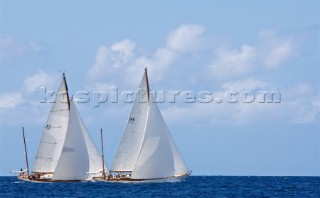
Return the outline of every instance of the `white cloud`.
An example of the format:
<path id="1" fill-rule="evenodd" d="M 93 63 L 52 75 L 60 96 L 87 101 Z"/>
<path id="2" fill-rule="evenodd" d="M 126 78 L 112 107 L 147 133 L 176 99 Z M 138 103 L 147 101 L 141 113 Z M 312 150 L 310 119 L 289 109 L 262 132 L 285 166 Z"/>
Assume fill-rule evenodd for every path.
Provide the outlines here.
<path id="1" fill-rule="evenodd" d="M 148 70 L 151 76 L 153 81 L 157 81 L 161 79 L 166 71 L 167 71 L 175 60 L 177 56 L 174 52 L 168 49 L 164 48 L 160 48 L 150 57 L 143 56 L 136 59 L 135 62 L 127 66 L 126 71 L 125 69 L 126 74 L 125 81 L 129 84 L 135 83 L 139 82 L 141 77 L 143 73 L 143 69 L 146 67 L 150 68 Z"/>
<path id="2" fill-rule="evenodd" d="M 98 82 L 96 83 L 95 83 L 91 85 L 85 87 L 86 90 L 91 91 L 109 91 L 115 89 L 113 88 L 117 88 L 117 85 L 114 83 L 106 83 Z"/>
<path id="3" fill-rule="evenodd" d="M 51 87 L 55 81 L 55 76 L 50 75 L 42 70 L 41 70 L 37 73 L 31 76 L 26 77 L 25 81 L 24 79 L 24 83 L 23 90 L 28 94 L 33 93 L 33 92 L 41 87 Z"/>
<path id="4" fill-rule="evenodd" d="M 185 24 L 187 25 L 182 25 L 180 26 L 169 35 L 167 39 L 167 47 L 170 49 L 183 52 L 191 52 L 201 47 L 202 43 L 201 42 L 200 36 L 204 33 L 205 29 L 203 26 L 199 25 L 189 24 Z"/>
<path id="5" fill-rule="evenodd" d="M 268 85 L 268 83 L 254 78 L 250 78 L 243 81 L 230 81 L 223 84 L 222 87 L 225 91 L 236 91 L 251 90 L 255 90 L 258 88 L 263 89 L 267 87 Z"/>
<path id="6" fill-rule="evenodd" d="M 132 62 L 134 58 L 134 55 L 135 43 L 134 43 L 128 39 L 125 39 L 125 40 L 115 43 L 110 47 L 104 45 L 99 47 L 95 58 L 95 62 L 93 66 L 89 69 L 88 73 L 88 77 L 92 79 L 95 79 L 116 73 L 118 68 L 119 69 Z"/>
<path id="7" fill-rule="evenodd" d="M 24 104 L 31 104 L 33 100 L 32 98 L 35 96 L 35 91 L 41 87 L 42 86 L 52 87 L 55 81 L 55 76 L 51 76 L 42 70 L 41 70 L 36 73 L 32 75 L 25 78 L 23 86 L 18 90 L 16 91 L 4 93 L 3 92 L 0 96 L 0 108 L 4 109 L 11 108 L 15 108 L 19 105 Z"/>
<path id="8" fill-rule="evenodd" d="M 47 117 L 47 113 L 49 105 L 40 102 L 38 92 L 35 91 L 41 86 L 44 85 L 48 87 L 52 87 L 56 82 L 56 76 L 52 76 L 42 70 L 32 75 L 26 77 L 23 84 L 18 90 L 0 94 L 0 116 L 1 124 L 6 125 L 17 125 L 17 123 L 24 124 L 43 124 L 43 123 Z"/>
<path id="9" fill-rule="evenodd" d="M 182 75 L 173 80 L 190 80 L 189 76 L 196 77 L 191 81 L 208 84 L 201 74 L 206 74 L 219 80 L 216 86 L 215 96 L 223 98 L 226 91 L 272 91 L 277 90 L 272 83 L 252 76 L 256 71 L 271 72 L 270 68 L 279 68 L 286 61 L 293 57 L 295 53 L 294 41 L 291 37 L 280 36 L 273 32 L 267 31 L 260 32 L 257 44 L 243 44 L 238 48 L 226 48 L 223 46 L 208 46 L 212 44 L 204 42 L 205 39 L 203 35 L 205 28 L 200 25 L 186 24 L 188 25 L 182 25 L 168 34 L 165 45 L 158 48 L 154 51 L 142 54 L 137 54 L 135 50 L 137 45 L 128 39 L 112 44 L 111 47 L 102 46 L 98 49 L 94 64 L 89 70 L 89 74 L 94 83 L 87 87 L 93 87 L 101 89 L 108 89 L 115 83 L 119 86 L 123 85 L 125 87 L 136 88 L 142 76 L 144 67 L 147 67 L 152 81 L 171 80 L 164 78 L 169 71 L 176 71 L 175 75 L 177 74 Z M 282 99 L 281 103 L 273 104 L 262 104 L 257 102 L 248 104 L 241 102 L 234 104 L 226 103 L 218 104 L 214 102 L 211 104 L 201 104 L 197 103 L 189 105 L 185 105 L 177 104 L 173 107 L 168 108 L 163 112 L 172 120 L 186 118 L 186 120 L 193 119 L 206 120 L 207 122 L 222 123 L 241 125 L 262 119 L 276 120 L 277 119 L 295 122 L 313 122 L 318 115 L 319 110 L 315 111 L 310 109 L 317 107 L 314 94 L 309 94 L 307 103 L 316 105 L 307 106 L 299 102 L 301 96 L 293 95 L 288 98 L 281 92 Z M 177 64 L 182 62 L 191 56 L 197 56 L 197 60 L 201 60 L 195 64 L 191 64 L 187 67 Z M 312 92 L 312 89 L 306 85 L 300 85 L 299 91 Z M 214 58 L 213 62 L 209 63 L 212 54 L 211 49 L 214 49 Z M 104 76 L 103 80 L 97 82 L 98 76 Z M 299 109 L 299 104 L 304 110 L 294 111 Z M 199 67 L 199 65 L 207 65 L 204 67 Z M 288 94 L 289 90 L 284 90 Z"/>
<path id="10" fill-rule="evenodd" d="M 23 98 L 23 97 L 22 93 L 18 92 L 7 92 L 9 93 L 4 93 L 0 94 L 0 109 L 14 108 L 19 105 L 24 103 L 26 101 Z"/>
<path id="11" fill-rule="evenodd" d="M 116 54 L 114 54 L 115 56 L 114 61 L 121 60 L 127 60 L 133 56 L 133 51 L 135 48 L 135 43 L 134 43 L 128 39 L 127 39 L 120 42 L 116 43 L 111 46 L 111 50 Z"/>
<path id="12" fill-rule="evenodd" d="M 261 57 L 262 61 L 267 68 L 276 68 L 280 66 L 280 65 L 294 54 L 294 44 L 292 38 L 282 38 L 277 36 L 274 32 L 270 31 L 261 31 L 259 35 L 262 42 L 260 48 Z"/>
<path id="13" fill-rule="evenodd" d="M 88 76 L 91 78 L 95 78 L 100 76 L 106 73 L 108 64 L 109 56 L 110 53 L 108 47 L 106 46 L 100 46 L 98 50 L 95 58 L 95 62 L 93 66 L 92 66 L 88 72 Z"/>
<path id="14" fill-rule="evenodd" d="M 311 86 L 305 83 L 301 83 L 286 90 L 279 90 L 281 97 L 281 103 L 262 103 L 259 95 L 259 91 L 271 91 L 275 89 L 271 84 L 260 80 L 250 78 L 243 81 L 228 82 L 222 85 L 221 90 L 214 91 L 214 98 L 221 98 L 223 103 L 216 103 L 214 99 L 211 103 L 200 103 L 198 102 L 190 104 L 182 103 L 176 103 L 165 109 L 163 111 L 164 118 L 170 122 L 180 122 L 182 121 L 188 123 L 192 122 L 206 125 L 209 124 L 218 124 L 247 125 L 254 122 L 258 123 L 259 121 L 264 122 L 265 120 L 277 122 L 282 122 L 303 124 L 314 123 L 318 121 L 320 116 L 320 98 L 319 93 L 315 92 Z M 243 102 L 243 99 L 240 94 L 234 97 L 239 101 L 236 103 L 230 103 L 226 94 L 230 90 L 240 92 L 246 90 L 256 94 L 255 100 L 251 103 Z"/>
<path id="15" fill-rule="evenodd" d="M 100 46 L 96 55 L 95 62 L 88 72 L 88 75 L 92 80 L 103 76 L 105 77 L 108 75 L 113 77 L 118 76 L 118 78 L 124 79 L 124 83 L 130 85 L 139 81 L 145 67 L 148 67 L 153 80 L 156 81 L 162 79 L 167 70 L 172 66 L 179 56 L 188 53 L 193 52 L 198 49 L 203 45 L 201 37 L 204 31 L 204 27 L 199 25 L 182 25 L 170 33 L 166 41 L 166 45 L 157 49 L 152 53 L 138 55 L 134 52 L 136 45 L 128 39 L 115 43 L 110 47 L 104 46 Z"/>
<path id="16" fill-rule="evenodd" d="M 207 70 L 214 78 L 219 79 L 227 79 L 233 77 L 245 76 L 249 74 L 258 69 L 265 69 L 278 68 L 286 61 L 290 58 L 292 58 L 295 53 L 294 40 L 290 37 L 281 37 L 270 31 L 263 31 L 259 33 L 259 42 L 256 46 L 245 44 L 241 45 L 240 49 L 227 49 L 218 46 L 214 53 L 215 57 L 214 61 L 209 65 Z"/>
<path id="17" fill-rule="evenodd" d="M 249 45 L 242 45 L 240 49 L 241 50 L 234 50 L 218 49 L 216 52 L 216 58 L 214 62 L 209 66 L 209 70 L 215 78 L 230 78 L 228 77 L 238 76 L 247 73 L 253 66 L 253 64 L 256 59 L 256 49 L 253 47 Z"/>

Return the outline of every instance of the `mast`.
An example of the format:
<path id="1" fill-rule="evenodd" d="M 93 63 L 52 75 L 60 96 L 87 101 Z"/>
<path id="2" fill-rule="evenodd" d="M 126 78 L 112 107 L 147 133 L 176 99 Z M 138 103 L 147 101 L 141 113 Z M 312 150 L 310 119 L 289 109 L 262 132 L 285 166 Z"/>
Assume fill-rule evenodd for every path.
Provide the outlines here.
<path id="1" fill-rule="evenodd" d="M 100 130 L 101 138 L 101 142 L 102 156 L 102 175 L 103 179 L 106 179 L 105 171 L 104 158 L 104 151 L 103 140 L 102 127 Z"/>
<path id="2" fill-rule="evenodd" d="M 25 157 L 26 159 L 27 173 L 29 177 L 29 169 L 28 160 L 27 149 L 25 137 L 24 131 L 24 127 L 22 127 L 23 139 L 24 143 Z"/>
<path id="3" fill-rule="evenodd" d="M 147 89 L 148 100 L 149 102 L 150 94 L 150 90 L 148 78 L 147 72 L 147 68 L 145 68 L 146 81 Z"/>
<path id="4" fill-rule="evenodd" d="M 63 77 L 65 85 L 66 90 L 66 94 L 68 106 L 69 112 L 70 110 L 70 101 L 68 91 L 68 87 L 66 81 L 65 73 L 63 73 Z"/>

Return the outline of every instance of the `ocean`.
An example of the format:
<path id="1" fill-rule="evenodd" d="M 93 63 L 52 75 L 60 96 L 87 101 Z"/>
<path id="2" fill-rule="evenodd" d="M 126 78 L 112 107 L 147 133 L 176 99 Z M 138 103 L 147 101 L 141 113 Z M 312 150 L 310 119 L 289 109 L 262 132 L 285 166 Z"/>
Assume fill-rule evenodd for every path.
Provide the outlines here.
<path id="1" fill-rule="evenodd" d="M 301 198 L 308 197 L 320 197 L 320 177 L 269 177 L 247 176 L 191 176 L 182 182 L 162 183 L 118 183 L 96 182 L 62 183 L 32 183 L 18 180 L 16 177 L 0 177 L 0 197 L 64 197 L 154 197 L 297 197 Z"/>

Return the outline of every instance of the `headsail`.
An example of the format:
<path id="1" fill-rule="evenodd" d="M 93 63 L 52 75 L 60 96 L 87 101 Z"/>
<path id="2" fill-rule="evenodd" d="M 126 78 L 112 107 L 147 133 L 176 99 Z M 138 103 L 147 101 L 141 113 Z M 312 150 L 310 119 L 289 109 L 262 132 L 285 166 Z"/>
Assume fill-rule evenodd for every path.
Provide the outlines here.
<path id="1" fill-rule="evenodd" d="M 93 173 L 97 173 L 99 175 L 98 173 L 103 170 L 102 169 L 101 163 L 102 165 L 102 158 L 99 153 L 94 143 L 91 138 L 87 129 L 80 115 L 77 110 L 77 112 L 80 124 L 86 145 L 89 159 L 89 168 L 88 172 L 90 173 L 94 176 L 96 176 L 97 175 Z M 109 172 L 105 164 L 105 172 L 108 176 Z"/>
<path id="2" fill-rule="evenodd" d="M 70 115 L 67 132 L 63 146 L 62 152 L 59 161 L 55 170 L 52 177 L 53 180 L 83 180 L 87 179 L 86 173 L 89 169 L 89 157 L 83 130 L 80 123 L 81 119 L 73 101 L 71 101 L 70 106 Z"/>
<path id="3" fill-rule="evenodd" d="M 54 102 L 51 109 L 40 143 L 33 168 L 33 172 L 53 172 L 55 169 L 61 154 L 63 144 L 66 134 L 69 116 L 69 103 L 68 90 L 65 77 L 63 77 Z"/>
<path id="4" fill-rule="evenodd" d="M 155 103 L 153 95 L 150 95 L 150 99 L 148 103 L 149 108 L 148 111 L 148 116 L 146 128 L 141 150 L 134 169 L 132 173 L 132 179 L 155 179 L 164 178 L 183 175 L 188 173 L 188 169 L 183 160 L 173 140 L 166 124 L 156 103 Z"/>
<path id="5" fill-rule="evenodd" d="M 170 140 L 168 136 L 169 132 L 166 125 L 156 104 L 157 103 L 153 103 L 153 97 L 154 96 L 150 95 L 150 102 L 147 103 L 149 104 L 148 117 L 144 137 L 141 150 L 135 166 L 132 173 L 132 179 L 152 179 L 165 178 L 170 176 L 174 176 L 174 160 Z"/>

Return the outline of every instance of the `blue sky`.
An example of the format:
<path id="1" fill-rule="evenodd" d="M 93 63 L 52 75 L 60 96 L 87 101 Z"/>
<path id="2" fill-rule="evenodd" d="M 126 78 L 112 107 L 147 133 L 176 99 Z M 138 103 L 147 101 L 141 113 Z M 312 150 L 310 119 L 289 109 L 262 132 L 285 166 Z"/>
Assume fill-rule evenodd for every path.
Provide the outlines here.
<path id="1" fill-rule="evenodd" d="M 12 1 L 0 0 L 0 63 L 1 67 L 0 106 L 1 113 L 0 132 L 0 175 L 10 175 L 9 171 L 24 167 L 24 154 L 21 133 L 21 126 L 25 126 L 30 163 L 33 163 L 46 119 L 51 105 L 47 103 L 39 103 L 43 96 L 42 86 L 46 86 L 48 90 L 56 90 L 61 80 L 61 72 L 65 70 L 70 92 L 75 96 L 77 91 L 88 91 L 93 98 L 93 91 L 110 91 L 112 87 L 117 87 L 119 92 L 136 89 L 142 76 L 144 67 L 148 65 L 152 90 L 174 91 L 191 91 L 195 93 L 202 91 L 212 91 L 215 97 L 223 98 L 230 91 L 241 93 L 245 91 L 257 94 L 261 91 L 276 91 L 281 94 L 281 103 L 260 103 L 256 101 L 246 104 L 238 94 L 239 103 L 220 102 L 200 103 L 185 103 L 184 95 L 179 96 L 176 103 L 165 102 L 158 104 L 161 110 L 174 139 L 188 166 L 195 175 L 297 175 L 320 176 L 320 130 L 319 123 L 320 109 L 319 32 L 320 8 L 319 1 L 189 1 L 185 2 L 177 1 L 125 1 L 119 2 L 109 1 Z M 99 146 L 99 128 L 104 128 L 106 162 L 110 167 L 126 123 L 132 104 L 121 102 L 117 103 L 105 102 L 96 107 L 90 102 L 77 104 L 79 111 L 91 134 L 95 143 Z"/>

